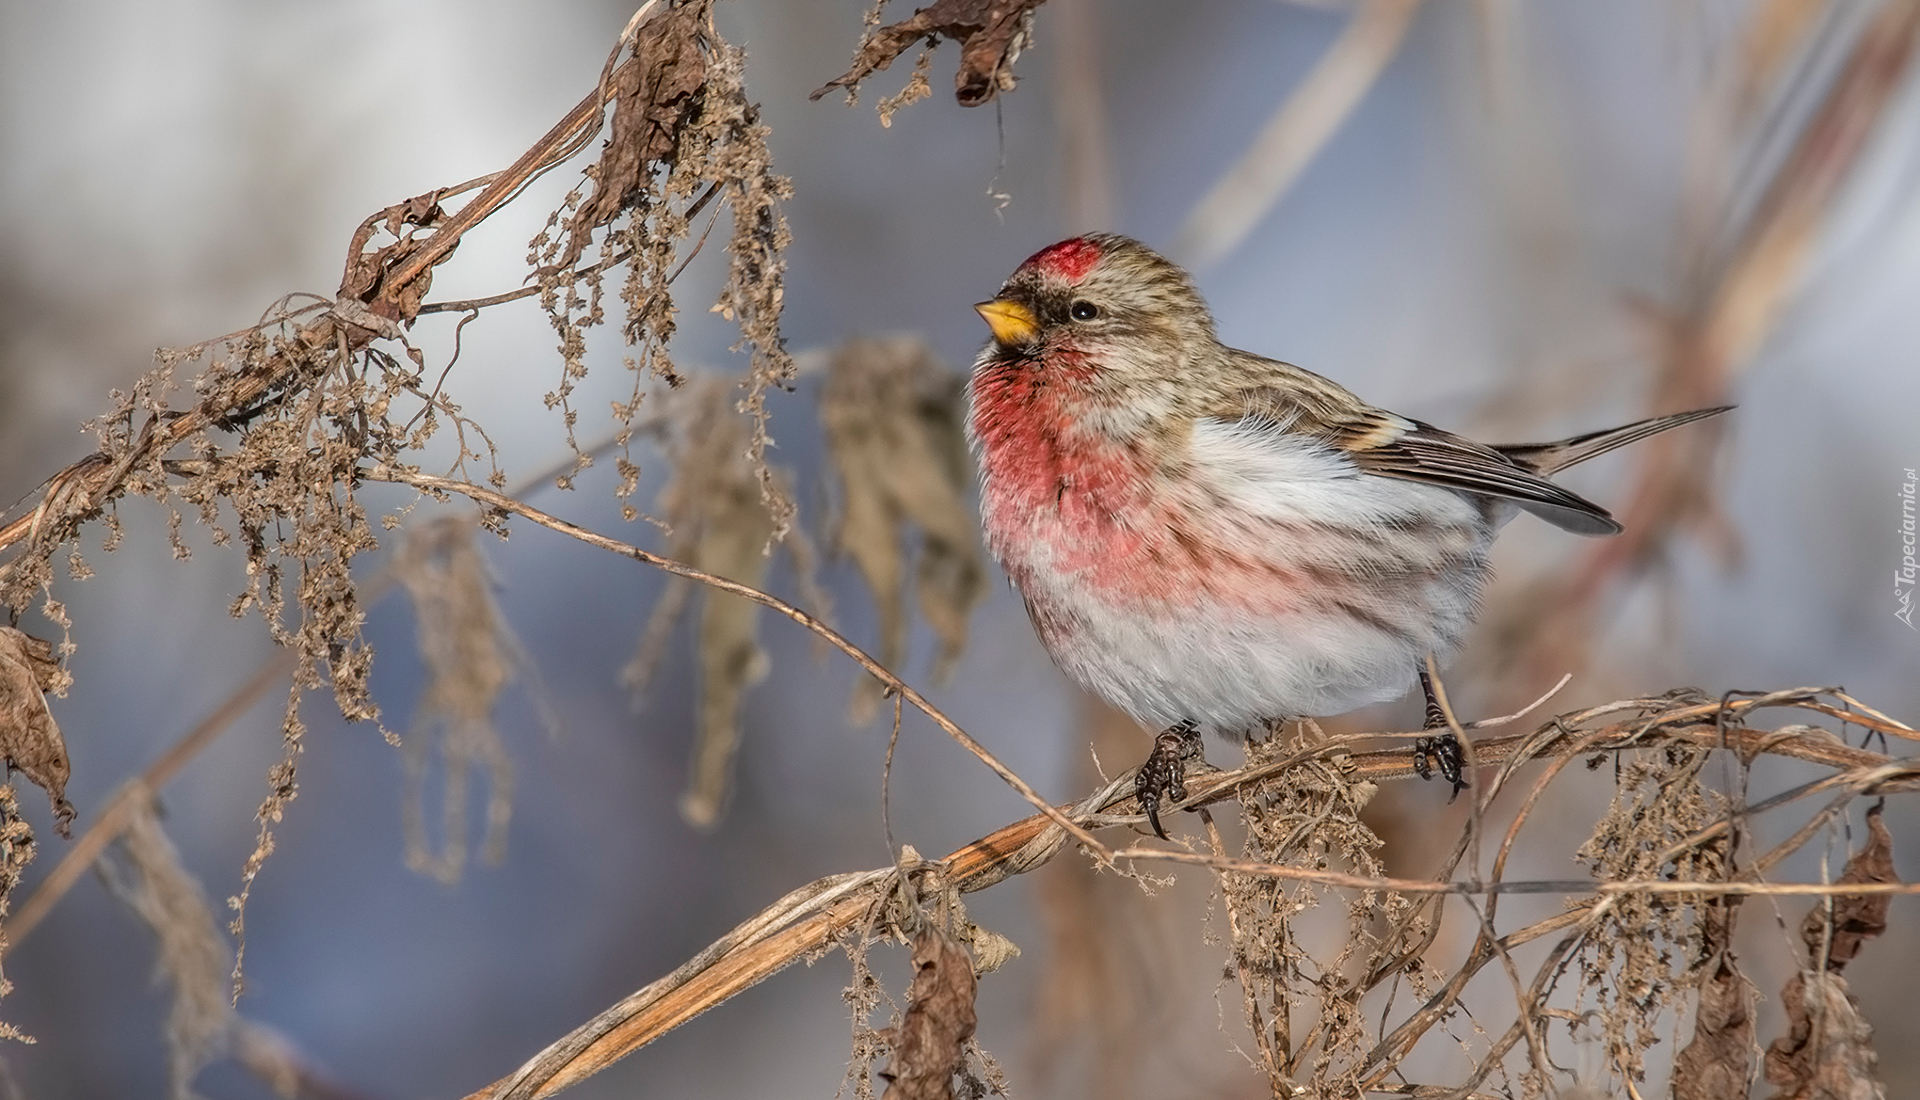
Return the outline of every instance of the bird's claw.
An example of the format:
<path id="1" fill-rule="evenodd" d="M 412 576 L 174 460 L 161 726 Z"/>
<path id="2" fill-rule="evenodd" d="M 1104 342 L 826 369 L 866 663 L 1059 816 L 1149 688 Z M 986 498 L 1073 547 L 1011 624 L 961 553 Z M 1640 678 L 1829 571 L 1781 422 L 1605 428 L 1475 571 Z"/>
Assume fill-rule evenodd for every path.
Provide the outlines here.
<path id="1" fill-rule="evenodd" d="M 1452 784 L 1453 789 L 1449 799 L 1450 804 L 1469 784 L 1464 775 L 1464 754 L 1458 738 L 1450 730 L 1435 736 L 1423 736 L 1414 741 L 1414 770 L 1424 780 L 1431 780 L 1433 765 L 1437 764 L 1441 776 Z"/>
<path id="2" fill-rule="evenodd" d="M 1202 756 L 1204 746 L 1196 724 L 1189 719 L 1169 728 L 1157 736 L 1152 751 L 1136 773 L 1135 784 L 1136 797 L 1155 834 L 1164 840 L 1170 839 L 1161 824 L 1158 812 L 1163 801 L 1178 803 L 1186 798 L 1187 792 L 1184 782 L 1187 762 Z"/>

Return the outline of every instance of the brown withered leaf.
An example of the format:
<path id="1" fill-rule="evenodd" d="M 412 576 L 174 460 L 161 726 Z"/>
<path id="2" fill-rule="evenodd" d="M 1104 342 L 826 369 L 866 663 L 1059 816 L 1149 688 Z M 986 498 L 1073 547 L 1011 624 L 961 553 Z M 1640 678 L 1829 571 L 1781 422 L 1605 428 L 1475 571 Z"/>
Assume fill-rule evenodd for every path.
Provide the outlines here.
<path id="1" fill-rule="evenodd" d="M 1840 972 L 1858 953 L 1865 941 L 1885 932 L 1891 897 L 1884 895 L 1839 895 L 1815 905 L 1803 922 L 1801 931 L 1813 965 L 1790 980 L 1781 995 L 1789 1031 L 1769 1046 L 1764 1063 L 1767 1081 L 1781 1087 L 1774 1100 L 1882 1100 L 1886 1093 L 1876 1074 L 1877 1058 L 1871 1044 L 1873 1030 L 1863 1017 Z M 1883 806 L 1876 805 L 1867 812 L 1868 841 L 1851 856 L 1837 883 L 1888 883 L 1898 881 L 1892 864 L 1891 835 L 1883 820 Z"/>
<path id="2" fill-rule="evenodd" d="M 1012 65 L 1029 41 L 1032 13 L 1045 0 L 938 0 L 934 4 L 917 10 L 911 18 L 869 31 L 858 46 L 852 68 L 810 95 L 816 100 L 838 87 L 852 88 L 876 71 L 885 70 L 897 57 L 923 38 L 934 44 L 942 37 L 961 43 L 961 61 L 955 78 L 956 98 L 962 106 L 978 106 L 1015 87 Z"/>
<path id="3" fill-rule="evenodd" d="M 1673 1100 L 1719 1100 L 1748 1094 L 1754 1047 L 1754 1027 L 1751 1012 L 1752 984 L 1734 967 L 1731 957 L 1723 954 L 1717 965 L 1703 978 L 1698 991 L 1693 1039 L 1675 1057 L 1673 1072 Z"/>
<path id="4" fill-rule="evenodd" d="M 50 642 L 37 639 L 10 627 L 0 626 L 0 752 L 9 768 L 17 769 L 48 793 L 61 835 L 67 836 L 76 811 L 64 796 L 64 787 L 70 776 L 70 764 L 62 737 L 43 695 L 60 682 L 61 671 Z"/>
<path id="5" fill-rule="evenodd" d="M 971 610 L 985 595 L 987 574 L 977 549 L 973 513 L 965 498 L 971 470 L 962 426 L 964 379 L 941 364 L 920 340 L 851 341 L 832 360 L 820 405 L 831 457 L 843 486 L 843 503 L 832 537 L 835 550 L 852 555 L 875 601 L 881 631 L 880 662 L 896 670 L 907 655 L 908 622 L 904 606 L 905 543 L 911 526 L 921 532 L 915 584 L 920 611 L 941 641 L 935 675 L 945 675 L 965 647 Z M 851 716 L 859 726 L 873 720 L 880 698 L 879 683 L 863 676 L 856 687 Z"/>
<path id="6" fill-rule="evenodd" d="M 890 1068 L 881 1075 L 889 1083 L 882 1100 L 953 1100 L 952 1079 L 964 1066 L 967 1041 L 973 1036 L 977 1020 L 975 1005 L 976 980 L 972 962 L 964 947 L 929 922 L 915 937 L 912 960 L 916 972 L 909 988 L 909 1003 L 900 1024 L 881 1033 L 891 1049 Z"/>
<path id="7" fill-rule="evenodd" d="M 594 168 L 595 191 L 572 222 L 571 235 L 562 263 L 569 267 L 577 260 L 595 229 L 612 223 L 644 192 L 656 165 L 670 165 L 677 150 L 680 129 L 697 112 L 707 76 L 706 44 L 702 38 L 711 2 L 695 2 L 676 7 L 650 19 L 637 30 L 632 49 L 633 64 L 622 66 L 613 75 L 610 93 L 615 102 L 610 135 Z"/>
<path id="8" fill-rule="evenodd" d="M 1765 1056 L 1765 1077 L 1778 1088 L 1772 1100 L 1885 1100 L 1886 1091 L 1877 1077 L 1877 1057 L 1872 1047 L 1873 1028 L 1864 1020 L 1844 978 L 1837 973 L 1809 969 L 1791 979 L 1782 992 L 1782 1007 L 1788 1018 L 1788 1034 L 1771 1043 Z"/>
<path id="9" fill-rule="evenodd" d="M 350 242 L 347 262 L 338 294 L 342 300 L 371 303 L 376 317 L 391 321 L 409 321 L 415 317 L 431 284 L 431 267 L 393 294 L 385 283 L 386 276 L 423 247 L 431 239 L 414 236 L 413 229 L 433 227 L 446 216 L 438 202 L 442 192 L 437 189 L 389 207 L 365 219 Z M 367 249 L 376 232 L 383 229 L 394 238 L 393 242 L 371 251 Z M 453 249 L 449 249 L 434 266 L 452 257 Z M 337 313 L 350 322 L 354 318 Z"/>
<path id="10" fill-rule="evenodd" d="M 1865 941 L 1886 931 L 1891 895 L 1837 895 L 1831 901 L 1831 937 L 1828 933 L 1829 906 L 1823 902 L 1814 907 L 1802 923 L 1802 937 L 1816 963 L 1825 948 L 1825 966 L 1837 972 L 1855 957 Z M 1875 804 L 1865 815 L 1869 836 L 1866 844 L 1850 858 L 1837 883 L 1890 883 L 1898 881 L 1892 862 L 1891 835 L 1883 820 L 1883 806 Z"/>

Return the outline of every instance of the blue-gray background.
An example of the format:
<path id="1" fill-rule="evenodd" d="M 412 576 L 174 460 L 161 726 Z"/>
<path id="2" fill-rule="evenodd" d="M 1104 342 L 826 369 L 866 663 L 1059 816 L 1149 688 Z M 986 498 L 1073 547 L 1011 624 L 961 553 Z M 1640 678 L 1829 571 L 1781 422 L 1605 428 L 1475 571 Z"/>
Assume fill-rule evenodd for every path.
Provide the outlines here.
<path id="1" fill-rule="evenodd" d="M 693 720 L 693 659 L 679 644 L 638 714 L 617 682 L 661 579 L 527 526 L 509 543 L 487 542 L 507 618 L 537 662 L 564 729 L 547 738 L 524 694 L 510 693 L 498 717 L 520 776 L 507 860 L 446 887 L 401 865 L 399 756 L 371 728 L 344 726 L 315 695 L 299 791 L 251 902 L 247 1014 L 279 1028 L 336 1078 L 371 1097 L 464 1095 L 808 878 L 886 862 L 877 794 L 885 729 L 849 730 L 843 708 L 855 672 L 779 621 L 763 627 L 774 673 L 752 692 L 731 813 L 708 835 L 676 816 Z M 9 502 L 90 448 L 75 428 L 148 367 L 150 351 L 242 327 L 283 292 L 335 287 L 347 236 L 370 210 L 504 166 L 589 88 L 630 9 L 613 3 L 11 2 L 0 13 L 0 497 Z M 1432 3 L 1378 83 L 1285 197 L 1229 257 L 1199 274 L 1228 342 L 1313 367 L 1402 412 L 1451 425 L 1541 436 L 1631 417 L 1646 391 L 1659 336 L 1636 301 L 1675 305 L 1686 290 L 1682 226 L 1688 147 L 1703 87 L 1727 64 L 1749 4 Z M 1592 699 L 1695 683 L 1712 691 L 1833 682 L 1910 721 L 1920 710 L 1920 639 L 1891 614 L 1901 469 L 1920 464 L 1920 208 L 1914 188 L 1920 97 L 1911 81 L 1896 97 L 1765 347 L 1739 376 L 1720 499 L 1743 547 L 1736 566 L 1682 541 L 1656 584 L 1620 591 L 1604 658 L 1567 697 Z M 851 108 L 805 94 L 842 69 L 861 28 L 856 0 L 723 3 L 721 28 L 749 50 L 748 89 L 764 106 L 777 167 L 795 180 L 785 328 L 796 350 L 879 333 L 918 333 L 958 366 L 982 338 L 971 310 L 1023 256 L 1068 230 L 1048 8 L 1014 94 L 976 111 L 951 101 L 952 45 L 934 59 L 934 96 L 880 127 L 869 105 L 901 84 L 909 56 Z M 1116 227 L 1160 246 L 1343 28 L 1343 10 L 1256 0 L 1097 3 Z M 171 561 L 155 507 L 129 504 L 130 539 L 88 583 L 58 586 L 75 615 L 74 691 L 54 707 L 71 749 L 79 822 L 244 679 L 266 650 L 262 626 L 223 614 L 242 582 L 237 556 L 199 541 L 191 562 Z M 164 988 L 153 983 L 150 935 L 90 879 L 9 960 L 1 1015 L 40 1040 L 0 1051 L 27 1097 L 135 1096 L 165 1091 Z M 581 1088 L 578 1095 L 831 1096 L 845 1060 L 844 963 L 834 956 L 756 989 Z M 1050 797 L 1070 796 L 1084 755 L 1080 704 L 1046 659 L 997 573 L 967 656 L 936 701 Z M 560 424 L 536 399 L 558 377 L 551 332 L 530 302 L 470 325 L 452 389 L 524 475 L 561 457 Z M 263 704 L 163 791 L 170 833 L 216 900 L 234 891 L 277 744 L 277 707 Z M 1021 814 L 1020 801 L 930 728 L 910 721 L 894 771 L 895 832 L 927 854 L 945 851 Z M 1031 884 L 1014 882 L 973 900 L 974 916 L 1028 949 L 981 986 L 981 1034 L 1024 1094 L 1078 1092 L 1075 1074 L 1040 1077 L 1031 1020 L 1049 956 Z M 1150 1068 L 1163 1089 L 1258 1096 L 1262 1086 L 1216 1030 L 1197 894 L 1171 893 L 1163 932 L 1192 958 Z M 1859 981 L 1890 1078 L 1911 1077 L 1920 1024 L 1901 1006 L 1920 954 L 1904 899 Z M 497 219 L 436 276 L 435 299 L 512 289 L 547 196 Z M 392 598 L 372 613 L 376 690 L 396 728 L 405 729 L 421 672 L 404 603 Z M 727 328 L 702 313 L 718 271 L 703 259 L 684 284 L 682 362 L 736 371 Z M 809 388 L 776 400 L 776 432 L 816 520 L 821 450 Z M 622 531 L 605 468 L 539 504 L 608 532 Z M 871 609 L 843 562 L 827 570 L 848 633 L 871 644 Z M 1585 547 L 1532 531 L 1502 565 L 1524 576 Z M 617 347 L 598 343 L 581 436 L 621 385 Z M 197 1083 L 212 1098 L 269 1094 L 232 1065 L 215 1065 Z M 1630 465 L 1613 459 L 1575 481 L 1605 501 L 1623 498 Z M 33 791 L 22 795 L 44 841 L 25 890 L 64 852 Z M 1447 813 L 1428 789 L 1408 792 L 1407 813 Z M 929 640 L 919 636 L 908 676 L 925 682 Z M 1610 794 L 1596 781 L 1569 838 Z"/>

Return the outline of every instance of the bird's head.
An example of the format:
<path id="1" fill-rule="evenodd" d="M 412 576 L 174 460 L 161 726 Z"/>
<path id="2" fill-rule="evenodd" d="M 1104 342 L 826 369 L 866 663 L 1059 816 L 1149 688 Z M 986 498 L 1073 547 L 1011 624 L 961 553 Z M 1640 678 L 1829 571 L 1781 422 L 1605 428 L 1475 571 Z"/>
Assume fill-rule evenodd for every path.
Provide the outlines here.
<path id="1" fill-rule="evenodd" d="M 1213 325 L 1210 313 L 1185 271 L 1134 239 L 1112 234 L 1091 234 L 1057 242 L 1030 257 L 1010 276 L 993 299 L 974 306 L 992 330 L 994 343 L 982 358 L 1022 360 L 1039 366 L 1076 364 L 1097 374 L 1125 373 L 1136 363 L 1163 374 L 1201 349 L 1213 346 Z"/>

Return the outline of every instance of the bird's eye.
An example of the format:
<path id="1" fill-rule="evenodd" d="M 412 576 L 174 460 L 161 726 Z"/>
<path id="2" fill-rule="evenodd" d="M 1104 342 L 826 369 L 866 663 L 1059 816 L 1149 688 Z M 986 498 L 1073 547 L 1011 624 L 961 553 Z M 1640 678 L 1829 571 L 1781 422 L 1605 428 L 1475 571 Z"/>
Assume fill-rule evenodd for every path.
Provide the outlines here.
<path id="1" fill-rule="evenodd" d="M 1089 321 L 1099 316 L 1101 310 L 1094 304 L 1084 299 L 1075 301 L 1071 304 L 1069 312 L 1073 320 L 1080 321 Z"/>

